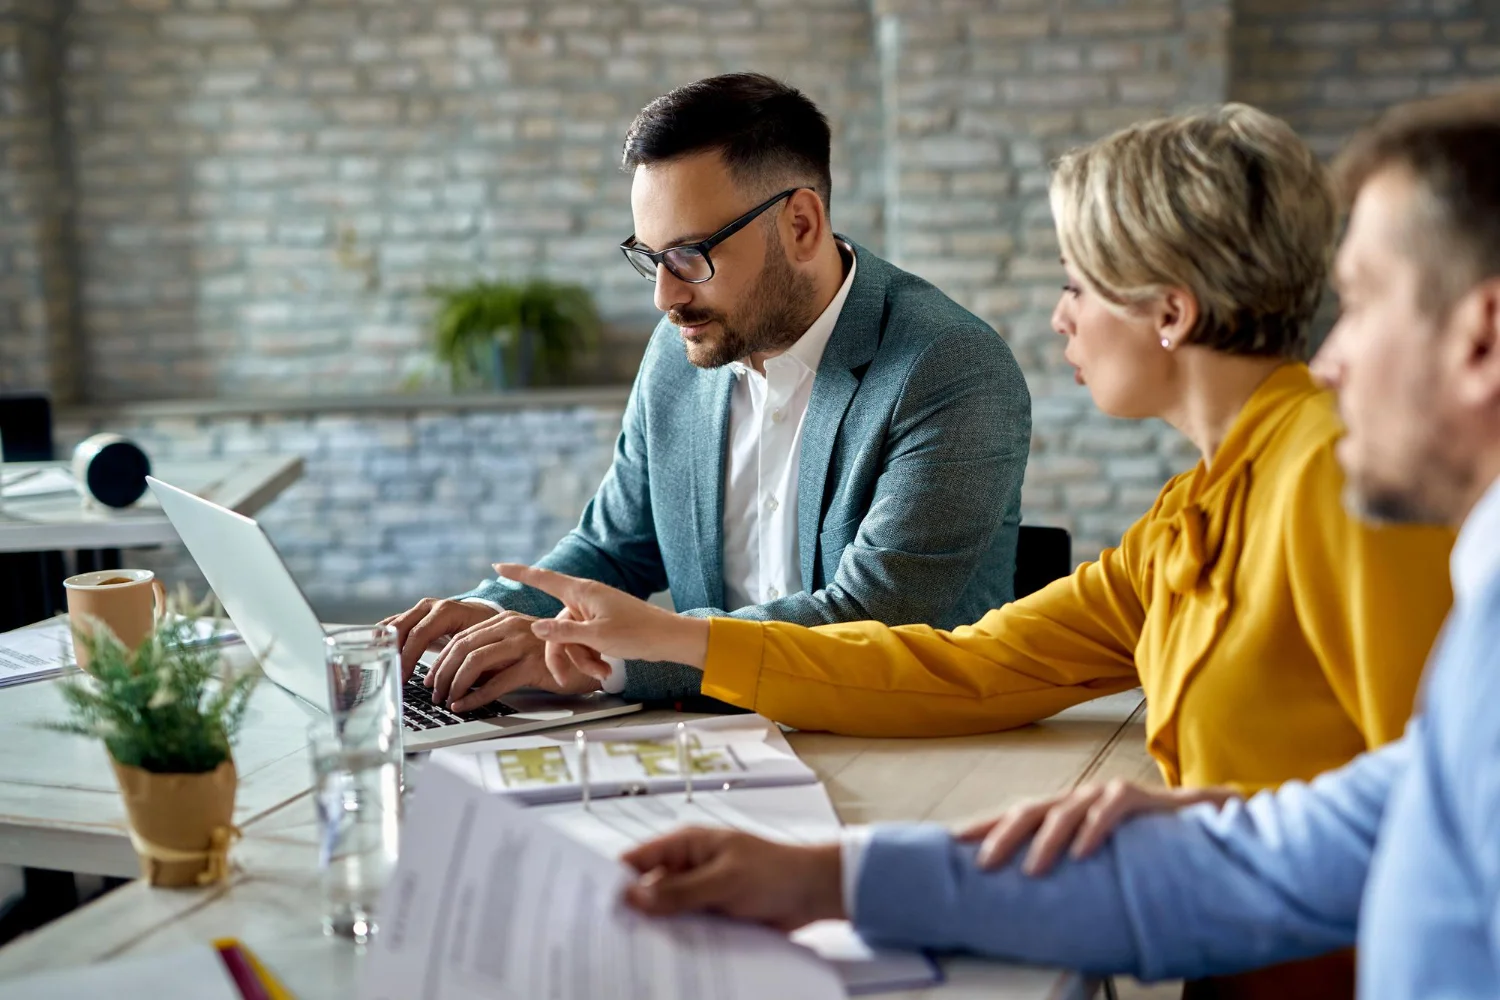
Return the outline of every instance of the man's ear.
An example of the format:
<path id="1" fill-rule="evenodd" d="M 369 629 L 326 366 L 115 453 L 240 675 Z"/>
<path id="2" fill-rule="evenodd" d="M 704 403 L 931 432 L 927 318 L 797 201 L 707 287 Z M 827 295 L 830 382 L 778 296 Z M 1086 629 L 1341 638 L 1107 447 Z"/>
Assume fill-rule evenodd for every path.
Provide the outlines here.
<path id="1" fill-rule="evenodd" d="M 811 188 L 801 188 L 789 197 L 784 216 L 784 225 L 788 227 L 783 233 L 783 242 L 793 262 L 803 263 L 814 258 L 828 228 L 828 221 L 821 198 Z"/>
<path id="2" fill-rule="evenodd" d="M 1156 305 L 1155 316 L 1158 337 L 1172 348 L 1180 347 L 1197 328 L 1199 316 L 1199 308 L 1195 295 L 1183 288 L 1171 287 L 1164 290 Z"/>
<path id="3" fill-rule="evenodd" d="M 1481 282 L 1461 299 L 1450 315 L 1444 348 L 1445 360 L 1454 377 L 1454 388 L 1459 400 L 1468 406 L 1500 414 L 1500 275 Z"/>

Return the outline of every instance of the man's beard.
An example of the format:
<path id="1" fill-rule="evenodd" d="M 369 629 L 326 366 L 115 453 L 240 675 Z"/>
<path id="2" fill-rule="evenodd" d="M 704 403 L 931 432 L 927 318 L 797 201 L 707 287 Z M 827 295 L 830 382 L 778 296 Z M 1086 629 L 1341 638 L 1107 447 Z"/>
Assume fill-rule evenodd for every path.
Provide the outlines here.
<path id="1" fill-rule="evenodd" d="M 1343 500 L 1345 508 L 1357 517 L 1372 523 L 1398 525 L 1402 524 L 1437 525 L 1454 523 L 1458 516 L 1457 506 L 1473 484 L 1472 472 L 1442 458 L 1434 448 L 1419 452 L 1421 457 L 1406 465 L 1407 473 L 1400 483 L 1367 475 L 1347 474 Z"/>
<path id="2" fill-rule="evenodd" d="M 799 274 L 790 264 L 778 239 L 768 242 L 766 263 L 757 281 L 745 294 L 741 314 L 731 319 L 710 311 L 671 311 L 667 318 L 679 328 L 717 321 L 720 331 L 716 339 L 705 338 L 698 343 L 685 342 L 688 360 L 697 367 L 708 369 L 718 368 L 756 353 L 785 350 L 797 341 L 817 316 L 812 315 L 814 284 L 810 276 Z"/>

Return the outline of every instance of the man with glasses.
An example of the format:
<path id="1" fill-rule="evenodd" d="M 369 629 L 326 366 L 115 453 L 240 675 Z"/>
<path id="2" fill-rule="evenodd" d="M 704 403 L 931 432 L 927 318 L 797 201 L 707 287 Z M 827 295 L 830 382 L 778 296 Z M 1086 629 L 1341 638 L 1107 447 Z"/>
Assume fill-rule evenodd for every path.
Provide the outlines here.
<path id="1" fill-rule="evenodd" d="M 655 304 L 666 315 L 651 338 L 627 407 L 612 467 L 578 524 L 538 565 L 645 596 L 668 589 L 679 612 L 814 624 L 865 619 L 955 627 L 1012 598 L 1020 490 L 1030 439 L 1030 395 L 1012 355 L 995 331 L 925 282 L 859 248 L 830 229 L 830 130 L 821 112 L 800 92 L 759 74 L 733 74 L 699 81 L 658 98 L 639 113 L 626 138 L 623 165 L 631 174 L 635 233 L 620 245 L 628 264 L 654 284 Z M 466 712 L 522 686 L 578 694 L 601 688 L 591 676 L 553 679 L 530 622 L 565 612 L 550 596 L 497 579 L 453 600 L 427 599 L 391 620 L 400 634 L 406 675 L 431 642 L 452 637 L 426 680 L 436 701 Z M 697 695 L 700 673 L 671 663 L 616 663 L 604 689 L 647 700 L 676 700 Z"/>

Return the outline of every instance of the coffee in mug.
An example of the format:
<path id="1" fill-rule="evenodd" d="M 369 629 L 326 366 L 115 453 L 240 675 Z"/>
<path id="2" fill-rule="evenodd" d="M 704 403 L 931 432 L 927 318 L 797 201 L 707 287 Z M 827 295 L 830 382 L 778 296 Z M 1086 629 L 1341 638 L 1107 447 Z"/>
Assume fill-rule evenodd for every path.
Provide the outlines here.
<path id="1" fill-rule="evenodd" d="M 71 629 L 74 634 L 75 659 L 82 669 L 89 669 L 88 654 L 78 635 L 90 635 L 101 622 L 129 649 L 137 649 L 152 632 L 166 610 L 166 590 L 150 570 L 119 569 L 98 571 L 73 576 L 64 581 Z"/>

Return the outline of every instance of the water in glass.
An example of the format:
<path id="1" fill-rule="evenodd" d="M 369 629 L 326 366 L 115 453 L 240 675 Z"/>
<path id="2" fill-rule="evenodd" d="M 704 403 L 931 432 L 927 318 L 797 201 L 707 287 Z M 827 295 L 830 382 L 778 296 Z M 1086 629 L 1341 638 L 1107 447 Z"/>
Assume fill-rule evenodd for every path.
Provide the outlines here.
<path id="1" fill-rule="evenodd" d="M 376 905 L 398 859 L 400 815 L 399 754 L 386 733 L 359 746 L 346 746 L 338 729 L 330 723 L 317 723 L 309 733 L 314 775 L 314 802 L 318 820 L 320 877 L 323 893 L 323 925 L 325 933 L 351 938 L 363 945 L 376 933 Z"/>

